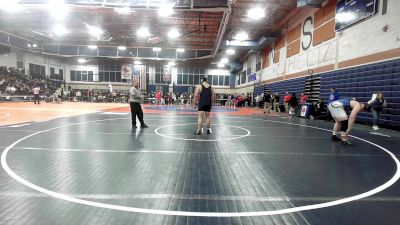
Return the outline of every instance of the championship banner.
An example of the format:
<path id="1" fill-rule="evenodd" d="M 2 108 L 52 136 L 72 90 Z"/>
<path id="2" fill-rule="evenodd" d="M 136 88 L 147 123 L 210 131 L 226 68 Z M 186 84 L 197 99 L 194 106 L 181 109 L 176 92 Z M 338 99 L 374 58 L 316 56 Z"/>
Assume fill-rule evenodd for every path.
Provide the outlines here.
<path id="1" fill-rule="evenodd" d="M 163 81 L 167 81 L 167 82 L 171 80 L 171 74 L 172 70 L 171 67 L 164 67 L 163 70 Z"/>
<path id="2" fill-rule="evenodd" d="M 121 79 L 125 79 L 127 80 L 131 79 L 132 73 L 132 65 L 130 64 L 126 64 L 122 65 L 122 67 L 121 71 L 122 71 L 121 75 Z"/>

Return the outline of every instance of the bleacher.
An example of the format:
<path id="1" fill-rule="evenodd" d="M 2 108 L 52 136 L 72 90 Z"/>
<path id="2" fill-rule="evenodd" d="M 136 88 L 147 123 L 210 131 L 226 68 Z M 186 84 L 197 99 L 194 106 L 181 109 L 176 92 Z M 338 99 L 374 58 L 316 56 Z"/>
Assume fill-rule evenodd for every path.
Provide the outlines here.
<path id="1" fill-rule="evenodd" d="M 400 128 L 400 60 L 393 60 L 384 62 L 356 67 L 348 69 L 340 70 L 321 74 L 321 83 L 320 96 L 325 101 L 329 100 L 330 88 L 336 88 L 342 98 L 347 97 L 355 98 L 359 101 L 364 102 L 368 102 L 371 98 L 372 94 L 378 92 L 382 92 L 389 105 L 389 107 L 383 110 L 380 117 L 380 125 L 387 127 L 398 129 Z M 357 121 L 364 123 L 372 124 L 372 112 L 362 112 L 358 114 Z"/>
<path id="2" fill-rule="evenodd" d="M 302 77 L 300 78 L 299 78 L 288 80 L 267 84 L 268 88 L 271 93 L 275 93 L 278 92 L 280 96 L 280 103 L 283 104 L 283 99 L 286 94 L 286 92 L 292 93 L 296 93 L 296 97 L 299 99 L 301 93 L 304 92 L 305 88 L 305 83 L 306 77 Z"/>

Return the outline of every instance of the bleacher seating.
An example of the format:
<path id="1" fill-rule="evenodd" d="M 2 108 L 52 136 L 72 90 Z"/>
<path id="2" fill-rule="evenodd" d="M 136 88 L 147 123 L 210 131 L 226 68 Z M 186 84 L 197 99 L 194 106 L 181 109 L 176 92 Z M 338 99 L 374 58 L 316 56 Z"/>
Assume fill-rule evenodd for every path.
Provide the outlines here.
<path id="1" fill-rule="evenodd" d="M 338 91 L 342 98 L 347 97 L 355 98 L 359 101 L 366 102 L 370 100 L 373 93 L 382 92 L 389 105 L 389 107 L 383 110 L 380 119 L 380 125 L 387 127 L 398 129 L 400 128 L 400 60 L 393 60 L 384 62 L 361 66 L 347 69 L 339 70 L 321 74 L 321 83 L 320 96 L 325 101 L 329 100 L 330 88 L 334 87 Z M 368 112 L 360 112 L 357 118 L 357 122 L 372 124 L 372 113 Z"/>
<path id="2" fill-rule="evenodd" d="M 293 79 L 267 84 L 268 88 L 271 93 L 274 93 L 278 92 L 280 96 L 280 101 L 282 105 L 283 103 L 283 98 L 286 94 L 286 92 L 292 93 L 296 93 L 297 98 L 299 98 L 301 93 L 304 92 L 305 88 L 305 81 L 306 77 L 302 77 L 300 78 Z"/>

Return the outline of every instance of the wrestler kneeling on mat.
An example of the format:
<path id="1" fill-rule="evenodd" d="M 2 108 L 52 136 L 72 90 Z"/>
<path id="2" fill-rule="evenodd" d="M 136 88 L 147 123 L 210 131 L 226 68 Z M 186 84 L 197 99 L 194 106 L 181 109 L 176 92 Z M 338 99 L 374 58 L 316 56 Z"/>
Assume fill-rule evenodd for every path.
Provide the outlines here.
<path id="1" fill-rule="evenodd" d="M 361 111 L 368 109 L 368 104 L 361 103 L 355 100 L 349 99 L 341 99 L 334 101 L 327 106 L 331 114 L 335 121 L 335 124 L 333 130 L 332 140 L 337 141 L 342 141 L 342 144 L 349 144 L 349 134 L 355 122 L 357 114 Z M 342 131 L 341 135 L 341 139 L 337 137 L 337 134 Z M 346 112 L 350 112 L 349 117 Z"/>

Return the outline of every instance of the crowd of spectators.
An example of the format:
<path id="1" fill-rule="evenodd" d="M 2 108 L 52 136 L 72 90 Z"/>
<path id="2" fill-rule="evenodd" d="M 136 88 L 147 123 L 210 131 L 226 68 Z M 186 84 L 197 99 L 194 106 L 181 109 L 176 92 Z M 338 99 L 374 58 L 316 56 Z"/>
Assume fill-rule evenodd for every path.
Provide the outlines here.
<path id="1" fill-rule="evenodd" d="M 8 67 L 0 66 L 0 94 L 17 95 L 32 95 L 32 89 L 39 86 L 41 94 L 45 94 L 46 92 L 53 93 L 62 86 L 62 81 L 56 80 L 52 80 L 45 77 L 45 75 L 36 74 L 32 74 L 31 76 L 26 75 L 24 70 L 17 69 L 13 67 Z"/>

